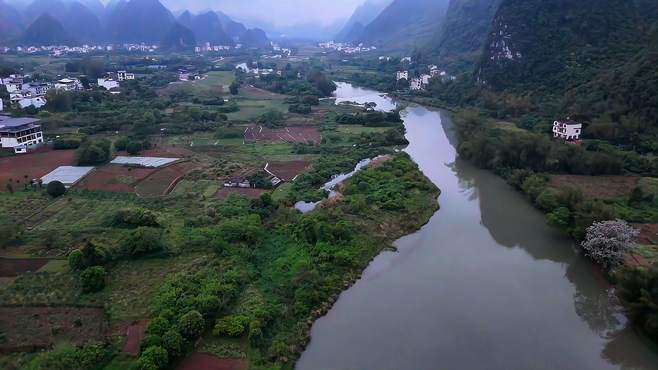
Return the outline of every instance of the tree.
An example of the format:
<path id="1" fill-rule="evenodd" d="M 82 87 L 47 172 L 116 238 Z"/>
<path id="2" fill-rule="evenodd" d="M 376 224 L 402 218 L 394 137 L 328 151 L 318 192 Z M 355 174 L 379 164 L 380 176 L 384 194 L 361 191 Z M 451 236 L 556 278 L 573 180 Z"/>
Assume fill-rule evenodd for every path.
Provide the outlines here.
<path id="1" fill-rule="evenodd" d="M 53 181 L 47 184 L 47 192 L 51 197 L 56 198 L 61 196 L 65 194 L 66 193 L 66 189 L 63 183 L 59 181 Z"/>
<path id="2" fill-rule="evenodd" d="M 143 351 L 139 359 L 137 367 L 140 370 L 158 370 L 166 368 L 168 364 L 168 356 L 167 350 L 159 346 L 150 346 Z"/>
<path id="3" fill-rule="evenodd" d="M 609 269 L 613 269 L 622 264 L 627 253 L 635 247 L 635 240 L 640 233 L 625 221 L 617 219 L 609 221 L 596 222 L 587 229 L 585 241 L 581 245 L 587 255 L 596 262 Z"/>
<path id="4" fill-rule="evenodd" d="M 100 291 L 105 287 L 105 281 L 106 273 L 105 269 L 101 266 L 96 266 L 94 267 L 90 267 L 83 271 L 80 276 L 83 292 L 88 293 L 92 293 Z"/>
<path id="5" fill-rule="evenodd" d="M 156 229 L 148 227 L 138 227 L 129 234 L 123 242 L 123 249 L 128 255 L 135 256 L 143 255 L 162 250 L 164 247 L 161 236 L 161 233 Z"/>
<path id="6" fill-rule="evenodd" d="M 183 353 L 184 339 L 178 331 L 174 330 L 170 330 L 163 334 L 162 339 L 162 345 L 167 351 L 170 357 L 171 358 L 175 358 L 180 357 Z"/>
<path id="7" fill-rule="evenodd" d="M 68 262 L 69 266 L 72 270 L 79 271 L 85 268 L 85 265 L 83 255 L 81 251 L 79 250 L 74 250 L 69 254 L 68 258 Z"/>
<path id="8" fill-rule="evenodd" d="M 185 314 L 180 318 L 179 323 L 179 328 L 182 335 L 191 340 L 198 338 L 203 332 L 205 328 L 205 321 L 201 313 L 197 311 L 193 310 Z"/>
<path id="9" fill-rule="evenodd" d="M 233 82 L 229 87 L 229 92 L 230 90 L 231 95 L 238 95 L 239 93 L 239 86 L 237 82 Z"/>
<path id="10" fill-rule="evenodd" d="M 142 151 L 143 147 L 141 142 L 133 141 L 126 146 L 126 151 L 131 155 L 136 155 L 140 153 Z"/>

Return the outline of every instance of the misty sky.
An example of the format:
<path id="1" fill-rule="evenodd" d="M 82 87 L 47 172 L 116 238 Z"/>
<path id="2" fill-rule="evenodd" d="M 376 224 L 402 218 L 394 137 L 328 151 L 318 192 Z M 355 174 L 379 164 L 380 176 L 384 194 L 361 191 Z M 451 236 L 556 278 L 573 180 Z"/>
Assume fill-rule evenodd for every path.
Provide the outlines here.
<path id="1" fill-rule="evenodd" d="M 358 5 L 366 0 L 161 0 L 174 11 L 185 8 L 192 10 L 201 10 L 211 8 L 224 11 L 230 15 L 246 18 L 253 18 L 267 21 L 277 25 L 290 25 L 299 23 L 320 22 L 326 25 L 341 19 L 347 19 Z M 374 0 L 381 2 L 386 0 Z"/>

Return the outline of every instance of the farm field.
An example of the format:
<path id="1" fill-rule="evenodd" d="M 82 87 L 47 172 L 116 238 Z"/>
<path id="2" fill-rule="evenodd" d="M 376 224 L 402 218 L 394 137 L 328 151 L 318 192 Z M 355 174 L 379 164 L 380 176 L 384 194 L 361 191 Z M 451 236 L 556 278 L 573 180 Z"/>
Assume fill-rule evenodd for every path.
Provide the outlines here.
<path id="1" fill-rule="evenodd" d="M 0 192 L 7 191 L 7 185 L 10 181 L 16 189 L 33 179 L 37 179 L 49 173 L 58 167 L 75 165 L 75 150 L 51 150 L 45 149 L 34 153 L 0 158 Z"/>
<path id="2" fill-rule="evenodd" d="M 630 195 L 633 189 L 638 183 L 640 177 L 618 176 L 588 176 L 566 175 L 552 175 L 547 186 L 557 189 L 573 188 L 581 190 L 588 197 L 600 199 L 611 199 Z"/>
<path id="3" fill-rule="evenodd" d="M 120 165 L 107 165 L 98 168 L 78 183 L 74 188 L 88 190 L 96 190 L 114 192 L 121 192 L 130 193 L 134 192 L 134 187 L 141 181 L 158 171 L 158 169 L 150 168 L 145 168 L 131 167 Z"/>
<path id="4" fill-rule="evenodd" d="M 175 164 L 159 169 L 139 183 L 135 188 L 137 194 L 144 197 L 153 197 L 166 195 L 173 190 L 177 182 L 181 180 L 184 176 L 196 168 L 198 166 L 189 162 L 184 162 Z"/>
<path id="5" fill-rule="evenodd" d="M 298 126 L 273 129 L 261 126 L 250 126 L 245 132 L 245 142 L 267 141 L 272 142 L 297 143 L 307 143 L 311 142 L 316 144 L 320 143 L 322 136 L 318 128 L 316 127 Z"/>

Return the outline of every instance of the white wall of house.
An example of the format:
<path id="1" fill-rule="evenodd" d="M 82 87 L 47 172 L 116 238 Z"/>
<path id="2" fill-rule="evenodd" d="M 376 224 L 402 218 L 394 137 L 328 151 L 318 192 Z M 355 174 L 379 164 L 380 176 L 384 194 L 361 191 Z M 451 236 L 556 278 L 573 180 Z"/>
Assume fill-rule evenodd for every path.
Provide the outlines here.
<path id="1" fill-rule="evenodd" d="M 105 88 L 107 90 L 116 89 L 114 88 L 119 88 L 119 82 L 112 79 L 100 78 L 98 78 L 97 82 L 99 87 Z"/>
<path id="2" fill-rule="evenodd" d="M 555 138 L 560 138 L 566 140 L 579 140 L 582 132 L 582 124 L 574 122 L 554 121 L 553 129 L 553 133 Z"/>
<path id="3" fill-rule="evenodd" d="M 398 71 L 396 74 L 396 78 L 398 81 L 402 79 L 406 79 L 407 80 L 409 79 L 409 75 L 408 71 Z"/>
<path id="4" fill-rule="evenodd" d="M 23 109 L 33 106 L 33 107 L 38 109 L 46 105 L 47 103 L 46 99 L 45 99 L 41 97 L 35 97 L 33 98 L 25 98 L 18 101 L 18 105 Z"/>
<path id="5" fill-rule="evenodd" d="M 415 91 L 422 90 L 423 88 L 423 82 L 421 78 L 416 78 L 412 79 L 410 88 Z"/>
<path id="6" fill-rule="evenodd" d="M 26 145 L 28 146 L 43 143 L 43 135 L 42 130 L 34 133 L 19 133 L 14 137 L 5 137 L 4 134 L 0 137 L 0 147 L 5 148 L 14 148 L 20 146 Z"/>
<path id="7" fill-rule="evenodd" d="M 4 100 L 0 99 L 0 112 L 4 111 L 4 106 L 3 101 Z"/>

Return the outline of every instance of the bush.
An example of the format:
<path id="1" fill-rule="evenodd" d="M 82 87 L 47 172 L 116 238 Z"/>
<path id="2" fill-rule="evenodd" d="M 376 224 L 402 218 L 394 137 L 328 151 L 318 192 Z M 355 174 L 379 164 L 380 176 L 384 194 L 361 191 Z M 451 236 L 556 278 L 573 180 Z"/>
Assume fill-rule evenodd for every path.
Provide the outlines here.
<path id="1" fill-rule="evenodd" d="M 245 316 L 239 315 L 230 315 L 232 316 L 227 316 L 217 321 L 215 326 L 213 330 L 213 334 L 217 336 L 224 335 L 232 337 L 238 337 L 242 335 L 247 328 L 249 322 L 249 318 Z"/>
<path id="2" fill-rule="evenodd" d="M 111 144 L 108 140 L 104 140 L 88 141 L 78 149 L 77 155 L 78 161 L 78 165 L 94 165 L 103 164 L 110 160 L 111 150 Z"/>
<path id="3" fill-rule="evenodd" d="M 112 222 L 113 226 L 122 227 L 156 227 L 160 225 L 157 220 L 157 216 L 155 213 L 145 209 L 139 208 L 125 208 L 118 211 L 114 216 Z"/>
<path id="4" fill-rule="evenodd" d="M 168 359 L 169 355 L 165 349 L 159 346 L 150 346 L 144 350 L 140 357 L 138 361 L 137 368 L 140 370 L 156 370 L 165 369 L 168 365 Z"/>
<path id="5" fill-rule="evenodd" d="M 571 224 L 571 212 L 568 208 L 564 207 L 560 207 L 555 210 L 547 215 L 547 221 L 549 225 L 559 228 L 563 230 L 567 230 Z"/>
<path id="6" fill-rule="evenodd" d="M 100 291 L 105 287 L 106 269 L 100 266 L 93 266 L 95 267 L 90 267 L 83 271 L 80 275 L 82 287 L 83 292 L 88 293 L 92 293 Z"/>
<path id="7" fill-rule="evenodd" d="M 205 321 L 201 313 L 197 311 L 190 311 L 182 316 L 179 321 L 179 328 L 182 335 L 188 339 L 193 340 L 197 338 L 202 334 L 205 329 Z"/>
<path id="8" fill-rule="evenodd" d="M 547 189 L 540 193 L 536 200 L 537 206 L 545 212 L 551 212 L 560 207 L 560 203 L 559 202 L 558 197 L 554 190 Z"/>
<path id="9" fill-rule="evenodd" d="M 129 143 L 130 142 L 128 138 L 124 137 L 118 139 L 114 142 L 114 146 L 117 151 L 122 151 L 127 150 L 127 147 Z"/>
<path id="10" fill-rule="evenodd" d="M 73 250 L 69 255 L 67 259 L 68 260 L 68 264 L 71 269 L 71 270 L 78 271 L 83 270 L 86 266 L 84 262 L 83 253 L 79 250 Z"/>
<path id="11" fill-rule="evenodd" d="M 629 303 L 628 307 L 631 318 L 634 322 L 642 328 L 644 332 L 654 339 L 658 339 L 658 265 L 654 265 L 653 267 L 649 268 L 628 267 L 621 270 L 617 277 L 619 282 L 620 292 L 623 299 Z"/>
<path id="12" fill-rule="evenodd" d="M 122 244 L 124 253 L 125 253 L 131 256 L 138 256 L 152 253 L 160 251 L 164 249 L 164 245 L 162 240 L 160 231 L 159 230 L 147 227 L 139 227 L 134 230 L 123 240 Z"/>
<path id="13" fill-rule="evenodd" d="M 131 155 L 136 155 L 140 153 L 143 149 L 143 146 L 141 142 L 133 141 L 126 146 L 126 151 Z"/>
<path id="14" fill-rule="evenodd" d="M 310 105 L 300 104 L 293 104 L 289 106 L 289 112 L 292 113 L 304 114 L 308 114 L 312 112 L 312 109 Z"/>
<path id="15" fill-rule="evenodd" d="M 77 149 L 80 147 L 82 140 L 81 138 L 73 137 L 61 137 L 63 138 L 58 138 L 54 140 L 53 148 L 56 150 L 60 150 Z"/>
<path id="16" fill-rule="evenodd" d="M 110 350 L 101 344 L 88 344 L 81 347 L 76 347 L 69 345 L 58 347 L 48 352 L 43 352 L 33 359 L 25 368 L 28 370 L 93 370 L 101 368 L 110 360 L 112 354 Z"/>
<path id="17" fill-rule="evenodd" d="M 46 190 L 49 195 L 54 198 L 60 197 L 66 193 L 66 188 L 62 182 L 58 181 L 53 181 L 49 183 L 48 184 Z"/>
<path id="18" fill-rule="evenodd" d="M 162 346 L 167 350 L 168 354 L 172 359 L 177 358 L 183 355 L 184 339 L 178 331 L 174 330 L 170 330 L 163 334 L 162 339 Z"/>
<path id="19" fill-rule="evenodd" d="M 147 331 L 150 334 L 161 336 L 171 329 L 171 325 L 169 321 L 165 318 L 161 316 L 158 316 L 149 323 Z"/>
<path id="20" fill-rule="evenodd" d="M 627 253 L 635 247 L 635 240 L 640 233 L 623 220 L 596 222 L 587 229 L 585 241 L 581 245 L 586 254 L 596 262 L 607 268 L 612 269 L 622 264 Z"/>

